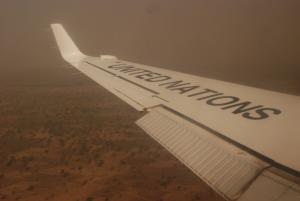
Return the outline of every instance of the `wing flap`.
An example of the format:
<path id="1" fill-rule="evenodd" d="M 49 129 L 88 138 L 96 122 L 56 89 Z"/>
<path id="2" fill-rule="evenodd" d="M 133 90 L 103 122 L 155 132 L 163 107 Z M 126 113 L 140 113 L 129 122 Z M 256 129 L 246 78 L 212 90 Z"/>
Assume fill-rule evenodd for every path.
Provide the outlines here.
<path id="1" fill-rule="evenodd" d="M 299 201 L 300 199 L 300 189 L 299 178 L 298 181 L 298 185 L 297 183 L 287 179 L 279 176 L 275 173 L 271 171 L 267 171 L 260 175 L 262 176 L 257 178 L 249 188 L 249 190 L 244 193 L 240 198 L 238 201 L 254 201 L 252 200 L 259 201 Z"/>
<path id="2" fill-rule="evenodd" d="M 236 199 L 244 190 L 260 173 L 267 165 L 261 161 L 253 157 L 223 140 L 219 139 L 203 128 L 199 127 L 166 109 L 161 107 L 158 107 L 153 109 L 143 117 L 137 121 L 137 124 L 147 133 L 162 145 L 188 167 L 198 176 L 206 182 L 219 193 L 230 199 Z"/>

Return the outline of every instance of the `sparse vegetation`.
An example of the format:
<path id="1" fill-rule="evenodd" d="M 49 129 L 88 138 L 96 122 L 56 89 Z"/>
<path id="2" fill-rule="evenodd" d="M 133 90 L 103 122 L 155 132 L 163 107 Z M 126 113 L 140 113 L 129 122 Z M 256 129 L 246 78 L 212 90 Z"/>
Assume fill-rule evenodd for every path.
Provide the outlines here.
<path id="1" fill-rule="evenodd" d="M 34 186 L 33 185 L 29 185 L 26 190 L 29 191 L 33 191 L 34 190 Z"/>
<path id="2" fill-rule="evenodd" d="M 93 197 L 89 197 L 85 200 L 88 201 L 93 201 L 95 199 Z"/>
<path id="3" fill-rule="evenodd" d="M 16 158 L 13 156 L 11 156 L 6 163 L 6 166 L 11 166 L 12 165 L 16 162 Z"/>
<path id="4" fill-rule="evenodd" d="M 199 189 L 208 189 L 201 197 L 204 201 L 205 195 L 211 197 L 210 201 L 223 200 L 211 192 L 205 185 L 188 170 L 155 142 L 138 128 L 134 123 L 141 115 L 104 90 L 93 84 L 80 86 L 40 87 L 0 88 L 1 99 L 0 116 L 0 175 L 0 201 L 12 199 L 39 201 L 44 200 L 85 200 L 89 201 L 100 200 L 159 200 L 163 197 L 170 196 L 168 189 L 175 195 L 170 198 L 161 200 L 195 200 Z M 19 199 L 19 192 L 24 192 Z"/>

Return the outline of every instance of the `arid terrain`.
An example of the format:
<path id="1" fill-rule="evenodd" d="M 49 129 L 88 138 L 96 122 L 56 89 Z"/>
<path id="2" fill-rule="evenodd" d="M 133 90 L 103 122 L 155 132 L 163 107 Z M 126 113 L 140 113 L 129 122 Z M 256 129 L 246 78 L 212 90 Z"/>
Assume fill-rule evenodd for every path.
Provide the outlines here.
<path id="1" fill-rule="evenodd" d="M 169 153 L 133 123 L 144 114 L 136 111 L 103 89 L 92 82 L 87 81 L 82 85 L 48 86 L 8 86 L 0 88 L 1 99 L 0 108 L 0 200 L 10 201 L 17 200 L 24 201 L 61 200 L 70 201 L 151 201 L 194 201 L 198 200 L 209 201 L 223 200 Z M 79 79 L 84 76 L 79 75 Z"/>
<path id="2" fill-rule="evenodd" d="M 296 95 L 300 95 L 300 51 L 299 0 L 271 1 L 254 0 L 250 1 L 235 1 L 213 0 L 206 1 L 116 0 L 83 1 L 67 0 L 39 1 L 35 0 L 1 0 L 0 7 L 0 195 L 0 201 L 152 201 L 223 201 L 218 195 L 134 123 L 143 114 L 138 112 L 72 68 L 60 56 L 50 28 L 51 23 L 62 23 L 84 54 L 95 56 L 103 54 L 114 55 L 121 59 L 207 77 Z"/>

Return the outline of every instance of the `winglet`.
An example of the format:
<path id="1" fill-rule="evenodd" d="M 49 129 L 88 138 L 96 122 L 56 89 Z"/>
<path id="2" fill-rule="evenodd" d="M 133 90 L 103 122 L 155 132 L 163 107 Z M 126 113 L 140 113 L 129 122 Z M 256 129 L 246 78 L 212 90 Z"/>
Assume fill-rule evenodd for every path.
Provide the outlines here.
<path id="1" fill-rule="evenodd" d="M 61 54 L 64 59 L 70 63 L 74 65 L 75 65 L 84 58 L 87 56 L 82 53 L 81 53 L 77 46 L 75 44 L 70 37 L 61 24 L 51 24 L 51 27 L 53 32 L 58 46 Z"/>

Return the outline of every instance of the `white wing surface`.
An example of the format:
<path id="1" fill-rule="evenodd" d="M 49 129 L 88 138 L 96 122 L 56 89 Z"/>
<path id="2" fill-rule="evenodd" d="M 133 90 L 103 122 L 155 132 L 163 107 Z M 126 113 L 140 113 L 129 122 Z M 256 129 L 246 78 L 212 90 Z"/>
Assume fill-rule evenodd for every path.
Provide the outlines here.
<path id="1" fill-rule="evenodd" d="M 138 125 L 147 133 L 156 140 L 216 191 L 229 200 L 249 201 L 254 200 L 273 201 L 296 201 L 300 200 L 299 174 L 300 170 L 300 97 L 235 84 L 186 74 L 120 60 L 113 56 L 90 57 L 82 54 L 60 24 L 53 24 L 52 28 L 60 51 L 64 59 L 80 71 L 139 111 L 147 111 L 146 115 L 137 121 Z"/>

